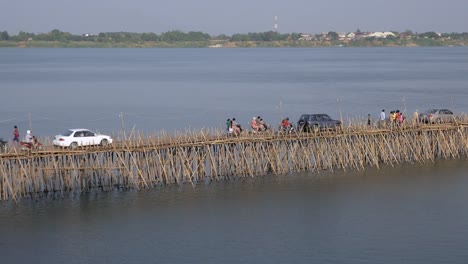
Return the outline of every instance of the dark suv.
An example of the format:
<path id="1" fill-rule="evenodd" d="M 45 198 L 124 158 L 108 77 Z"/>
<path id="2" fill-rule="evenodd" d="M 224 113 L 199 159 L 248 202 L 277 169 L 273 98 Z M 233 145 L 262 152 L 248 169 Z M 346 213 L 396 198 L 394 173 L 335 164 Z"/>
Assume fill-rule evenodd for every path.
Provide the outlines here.
<path id="1" fill-rule="evenodd" d="M 317 132 L 321 130 L 331 129 L 336 130 L 340 128 L 341 128 L 341 121 L 335 120 L 334 120 L 329 116 L 326 114 L 302 114 L 297 123 L 298 131 L 302 131 L 307 132 L 312 131 Z"/>

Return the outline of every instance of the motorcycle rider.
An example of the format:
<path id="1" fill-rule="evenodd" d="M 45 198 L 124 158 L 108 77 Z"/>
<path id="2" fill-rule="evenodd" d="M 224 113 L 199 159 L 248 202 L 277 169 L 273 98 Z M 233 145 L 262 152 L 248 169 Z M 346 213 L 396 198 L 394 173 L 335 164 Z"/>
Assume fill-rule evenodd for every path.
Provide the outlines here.
<path id="1" fill-rule="evenodd" d="M 33 148 L 37 149 L 42 145 L 37 139 L 35 136 L 32 136 L 32 140 L 31 145 L 32 143 Z"/>
<path id="2" fill-rule="evenodd" d="M 231 125 L 231 126 L 233 130 L 233 135 L 238 136 L 241 134 L 242 130 L 241 125 L 240 125 L 237 123 L 235 118 L 232 118 Z"/>
<path id="3" fill-rule="evenodd" d="M 24 140 L 25 143 L 32 144 L 33 138 L 33 137 L 30 130 L 27 130 Z"/>
<path id="4" fill-rule="evenodd" d="M 35 136 L 33 136 L 30 130 L 27 130 L 26 134 L 24 138 L 24 141 L 21 141 L 20 144 L 22 146 L 29 149 L 39 149 L 42 145 L 37 139 Z"/>
<path id="5" fill-rule="evenodd" d="M 294 128 L 291 122 L 289 122 L 289 117 L 287 117 L 281 121 L 281 130 L 285 132 L 291 132 Z"/>
<path id="6" fill-rule="evenodd" d="M 261 117 L 259 120 L 260 125 L 260 129 L 263 131 L 267 130 L 269 127 L 269 125 L 265 123 L 263 119 Z"/>
<path id="7" fill-rule="evenodd" d="M 30 130 L 27 130 L 26 135 L 24 137 L 24 141 L 21 141 L 20 144 L 22 146 L 30 149 L 31 148 L 33 147 L 34 139 L 32 135 Z"/>
<path id="8" fill-rule="evenodd" d="M 253 117 L 251 121 L 251 127 L 254 132 L 260 132 L 262 130 L 260 126 L 259 121 L 256 117 Z"/>

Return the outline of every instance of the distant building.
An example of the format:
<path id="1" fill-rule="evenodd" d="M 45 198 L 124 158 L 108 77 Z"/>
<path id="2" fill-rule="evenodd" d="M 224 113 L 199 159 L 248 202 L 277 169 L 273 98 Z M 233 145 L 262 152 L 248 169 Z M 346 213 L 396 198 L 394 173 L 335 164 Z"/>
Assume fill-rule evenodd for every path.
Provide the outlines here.
<path id="1" fill-rule="evenodd" d="M 307 34 L 303 33 L 299 39 L 300 40 L 310 41 L 314 40 L 314 36 L 311 34 Z"/>
<path id="2" fill-rule="evenodd" d="M 346 36 L 346 33 L 344 32 L 337 32 L 338 38 L 338 40 L 342 41 L 345 40 Z"/>
<path id="3" fill-rule="evenodd" d="M 396 37 L 396 35 L 394 33 L 390 32 L 375 32 L 370 34 L 366 37 L 384 38 L 387 38 L 389 36 Z"/>
<path id="4" fill-rule="evenodd" d="M 330 41 L 331 39 L 328 34 L 328 32 L 321 32 L 319 36 L 319 39 L 322 41 Z"/>
<path id="5" fill-rule="evenodd" d="M 352 32 L 348 34 L 345 36 L 349 39 L 355 39 L 356 35 L 354 32 Z"/>

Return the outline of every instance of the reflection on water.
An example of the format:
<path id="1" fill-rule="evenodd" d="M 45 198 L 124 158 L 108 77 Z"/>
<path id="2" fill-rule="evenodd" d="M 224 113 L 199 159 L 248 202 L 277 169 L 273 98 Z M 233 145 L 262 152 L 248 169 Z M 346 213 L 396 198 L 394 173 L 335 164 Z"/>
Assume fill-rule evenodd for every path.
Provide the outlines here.
<path id="1" fill-rule="evenodd" d="M 467 159 L 424 164 L 408 164 L 384 167 L 379 170 L 322 172 L 318 174 L 305 173 L 221 182 L 206 185 L 165 188 L 143 191 L 120 191 L 74 195 L 56 199 L 24 200 L 17 206 L 7 203 L 0 203 L 0 254 L 4 263 L 143 263 L 194 263 L 369 263 L 466 263 L 468 252 L 465 241 L 468 234 L 468 196 Z"/>

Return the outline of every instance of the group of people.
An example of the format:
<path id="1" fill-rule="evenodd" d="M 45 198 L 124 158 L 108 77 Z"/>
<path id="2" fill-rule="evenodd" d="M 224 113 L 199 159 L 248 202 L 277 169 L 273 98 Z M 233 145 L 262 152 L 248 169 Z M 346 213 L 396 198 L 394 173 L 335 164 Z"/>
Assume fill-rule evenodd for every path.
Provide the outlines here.
<path id="1" fill-rule="evenodd" d="M 257 117 L 254 116 L 250 122 L 251 131 L 255 133 L 262 132 L 266 131 L 270 129 L 270 125 L 266 123 L 265 122 L 261 116 L 257 116 Z M 230 118 L 232 119 L 227 119 L 226 124 L 226 130 L 228 134 L 228 135 L 232 135 L 237 136 L 243 131 L 241 125 L 236 122 L 236 118 Z M 294 124 L 289 121 L 289 117 L 283 118 L 280 124 L 280 131 L 283 132 L 290 132 L 294 131 Z"/>
<path id="2" fill-rule="evenodd" d="M 399 111 L 401 110 L 393 110 L 395 111 L 390 111 L 389 117 L 388 118 L 390 125 L 402 125 L 406 119 L 402 112 Z M 385 126 L 386 122 L 386 116 L 384 108 L 380 114 L 380 124 L 381 126 Z M 417 110 L 415 111 L 413 115 L 413 121 L 415 124 L 418 123 L 419 119 L 419 115 Z M 371 124 L 370 119 L 370 113 L 368 116 L 368 125 L 370 125 Z"/>
<path id="3" fill-rule="evenodd" d="M 259 116 L 255 117 L 253 117 L 250 123 L 252 131 L 255 132 L 262 132 L 267 130 L 270 128 L 268 124 L 265 123 L 263 119 Z M 243 130 L 242 126 L 236 122 L 236 118 L 231 118 L 233 119 L 227 119 L 226 124 L 226 131 L 227 131 L 229 135 L 233 135 L 238 136 Z"/>
<path id="4" fill-rule="evenodd" d="M 30 130 L 27 130 L 23 141 L 21 141 L 19 140 L 20 136 L 19 131 L 17 126 L 15 124 L 13 132 L 13 143 L 30 149 L 33 148 L 37 148 L 41 146 L 42 145 L 37 139 L 31 132 Z"/>
<path id="5" fill-rule="evenodd" d="M 251 121 L 251 127 L 252 131 L 257 132 L 259 132 L 266 131 L 269 127 L 263 120 L 260 116 L 256 117 L 253 117 Z"/>
<path id="6" fill-rule="evenodd" d="M 389 121 L 390 119 L 390 124 L 394 125 L 399 124 L 399 125 L 403 124 L 404 119 L 405 119 L 403 115 L 404 114 L 399 111 L 400 110 L 390 111 Z"/>
<path id="7" fill-rule="evenodd" d="M 228 134 L 237 135 L 235 136 L 240 135 L 243 129 L 242 129 L 241 125 L 236 122 L 236 118 L 231 118 L 233 119 L 227 119 L 226 126 L 227 126 L 227 130 Z"/>

